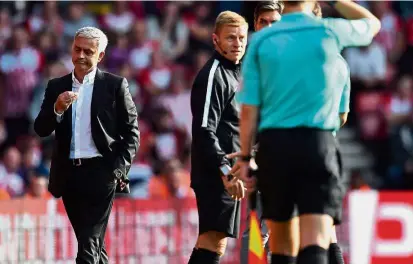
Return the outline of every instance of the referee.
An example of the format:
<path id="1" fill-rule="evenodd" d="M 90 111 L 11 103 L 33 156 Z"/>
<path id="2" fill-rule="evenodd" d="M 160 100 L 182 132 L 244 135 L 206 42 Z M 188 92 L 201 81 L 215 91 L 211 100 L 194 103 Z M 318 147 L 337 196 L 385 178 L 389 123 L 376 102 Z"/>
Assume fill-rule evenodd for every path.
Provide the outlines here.
<path id="1" fill-rule="evenodd" d="M 258 2 L 254 10 L 254 30 L 258 31 L 266 27 L 270 26 L 281 19 L 281 15 L 283 7 L 283 4 L 277 0 L 271 1 L 262 1 Z M 240 255 L 240 264 L 248 264 L 249 241 L 250 237 L 249 238 L 250 227 L 249 210 L 246 224 L 246 228 L 243 233 L 242 237 Z M 261 230 L 261 234 L 263 243 L 267 249 L 267 243 L 269 236 L 268 230 L 263 219 L 260 219 Z M 257 204 L 256 211 L 259 218 L 261 218 L 262 210 L 259 193 L 257 193 Z M 234 154 L 229 156 L 229 158 L 233 158 L 237 157 L 239 153 Z"/>
<path id="2" fill-rule="evenodd" d="M 254 27 L 255 31 L 258 31 L 273 24 L 281 19 L 281 15 L 283 7 L 283 3 L 275 0 L 273 1 L 261 1 L 257 3 L 254 13 Z M 350 79 L 350 71 L 347 63 L 341 55 L 337 55 L 344 65 L 343 69 L 347 69 L 347 72 L 343 70 L 343 75 L 347 75 L 347 81 L 344 87 L 340 102 L 340 109 L 339 113 L 340 127 L 345 125 L 349 111 L 350 99 L 350 90 L 351 86 Z M 333 227 L 331 240 L 328 253 L 329 253 L 329 264 L 344 264 L 342 252 L 337 242 L 335 227 Z M 247 226 L 242 236 L 240 256 L 241 264 L 248 264 L 249 240 L 249 217 L 247 217 Z M 269 235 L 267 227 L 261 217 L 262 213 L 260 198 L 258 192 L 257 206 L 256 211 L 261 221 L 261 233 L 263 244 L 266 248 Z M 322 10 L 320 4 L 316 3 L 313 13 L 317 18 L 322 18 Z M 227 156 L 230 158 L 236 158 L 240 157 L 240 153 L 234 153 Z M 337 133 L 334 130 L 334 135 Z"/>
<path id="3" fill-rule="evenodd" d="M 295 263 L 296 259 L 298 264 L 328 264 L 327 250 L 330 242 L 333 223 L 339 223 L 342 201 L 344 193 L 340 177 L 340 167 L 336 141 L 332 132 L 338 129 L 340 125 L 338 121 L 340 99 L 347 79 L 342 73 L 344 65 L 338 55 L 344 47 L 368 45 L 381 28 L 380 21 L 367 10 L 355 3 L 344 0 L 329 2 L 337 11 L 347 19 L 318 19 L 313 13 L 316 1 L 286 1 L 282 20 L 271 27 L 263 29 L 254 36 L 244 61 L 242 70 L 243 84 L 240 94 L 242 106 L 240 122 L 241 157 L 239 162 L 241 179 L 249 183 L 248 166 L 251 150 L 259 115 L 258 138 L 260 146 L 257 156 L 258 174 L 258 189 L 262 194 L 263 216 L 266 220 L 271 234 L 270 239 L 271 261 L 278 264 Z M 296 239 L 292 230 L 300 230 L 299 251 L 291 247 L 289 242 Z M 298 208 L 299 217 L 293 217 L 294 208 Z"/>
<path id="4" fill-rule="evenodd" d="M 237 176 L 239 172 L 239 167 L 233 166 L 233 162 L 226 158 L 227 154 L 239 151 L 239 105 L 235 98 L 235 94 L 239 87 L 239 80 L 241 72 L 240 61 L 244 54 L 247 41 L 248 25 L 243 17 L 234 12 L 226 11 L 219 14 L 216 20 L 213 38 L 215 52 L 196 77 L 191 91 L 191 108 L 193 117 L 192 132 L 191 171 L 191 186 L 194 190 L 196 196 L 199 218 L 199 235 L 188 264 L 217 264 L 225 251 L 228 237 L 237 238 L 239 234 L 240 222 L 240 201 L 245 195 L 245 189 L 242 181 L 235 177 L 231 179 L 230 175 Z"/>

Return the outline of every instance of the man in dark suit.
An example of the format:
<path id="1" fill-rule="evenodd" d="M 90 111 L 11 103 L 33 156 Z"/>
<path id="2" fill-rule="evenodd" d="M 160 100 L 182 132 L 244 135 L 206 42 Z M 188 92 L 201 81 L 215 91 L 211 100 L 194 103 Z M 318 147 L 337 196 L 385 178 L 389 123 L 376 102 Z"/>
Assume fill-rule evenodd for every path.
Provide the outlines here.
<path id="1" fill-rule="evenodd" d="M 91 27 L 80 28 L 75 36 L 72 48 L 72 60 L 74 64 L 74 69 L 72 73 L 49 81 L 40 112 L 34 123 L 34 128 L 37 134 L 42 137 L 48 136 L 55 130 L 55 140 L 51 167 L 50 171 L 49 190 L 56 198 L 62 197 L 64 205 L 78 241 L 78 251 L 75 263 L 81 264 L 109 263 L 104 244 L 105 233 L 116 190 L 128 193 L 128 180 L 127 175 L 138 148 L 140 139 L 136 108 L 130 94 L 126 79 L 100 70 L 96 66 L 102 60 L 108 40 L 105 34 L 101 30 Z"/>

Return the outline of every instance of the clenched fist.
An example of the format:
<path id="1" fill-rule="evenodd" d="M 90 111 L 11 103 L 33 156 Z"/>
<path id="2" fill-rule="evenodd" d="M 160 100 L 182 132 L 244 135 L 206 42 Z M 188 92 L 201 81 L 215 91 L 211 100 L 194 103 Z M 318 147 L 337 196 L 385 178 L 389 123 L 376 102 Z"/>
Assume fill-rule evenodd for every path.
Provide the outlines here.
<path id="1" fill-rule="evenodd" d="M 61 114 L 66 111 L 69 107 L 78 97 L 78 93 L 70 91 L 66 91 L 66 92 L 61 93 L 58 97 L 55 103 L 55 111 L 60 114 Z"/>

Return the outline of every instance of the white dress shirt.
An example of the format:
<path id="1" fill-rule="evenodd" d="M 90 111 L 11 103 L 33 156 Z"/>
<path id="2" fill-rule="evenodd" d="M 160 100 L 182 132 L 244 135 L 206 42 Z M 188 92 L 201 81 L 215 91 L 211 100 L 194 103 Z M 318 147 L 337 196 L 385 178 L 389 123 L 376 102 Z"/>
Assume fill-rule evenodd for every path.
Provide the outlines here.
<path id="1" fill-rule="evenodd" d="M 73 71 L 72 74 L 72 91 L 78 93 L 78 98 L 72 103 L 72 135 L 70 149 L 70 159 L 85 158 L 90 158 L 100 156 L 102 156 L 97 149 L 92 137 L 91 130 L 91 105 L 94 86 L 94 82 L 97 69 L 95 69 L 84 77 L 82 84 L 76 78 Z M 59 123 L 63 119 L 63 115 L 57 113 L 57 120 Z"/>

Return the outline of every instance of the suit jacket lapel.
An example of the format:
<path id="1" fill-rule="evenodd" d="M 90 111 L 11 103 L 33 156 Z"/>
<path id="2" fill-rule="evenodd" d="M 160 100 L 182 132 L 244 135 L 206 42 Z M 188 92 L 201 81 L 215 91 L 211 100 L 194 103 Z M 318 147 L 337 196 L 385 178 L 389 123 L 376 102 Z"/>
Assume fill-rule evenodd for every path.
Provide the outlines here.
<path id="1" fill-rule="evenodd" d="M 106 84 L 104 80 L 104 75 L 98 68 L 97 70 L 94 82 L 92 97 L 91 106 L 91 120 L 92 120 L 97 116 L 99 109 L 100 104 L 102 100 L 98 100 L 101 99 L 101 97 L 103 91 L 104 93 Z"/>

